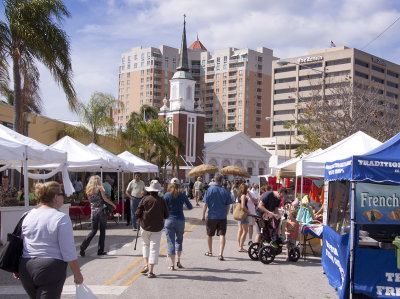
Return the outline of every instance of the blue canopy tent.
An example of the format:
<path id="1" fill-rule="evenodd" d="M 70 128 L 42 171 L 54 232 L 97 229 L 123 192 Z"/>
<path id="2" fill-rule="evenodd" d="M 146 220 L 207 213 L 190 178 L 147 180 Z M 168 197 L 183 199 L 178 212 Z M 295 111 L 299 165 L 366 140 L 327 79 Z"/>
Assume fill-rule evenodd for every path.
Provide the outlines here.
<path id="1" fill-rule="evenodd" d="M 322 264 L 330 283 L 338 292 L 340 298 L 361 294 L 376 298 L 400 298 L 400 266 L 397 262 L 396 253 L 396 247 L 391 243 L 396 236 L 400 236 L 400 133 L 388 141 L 369 152 L 363 155 L 352 156 L 346 159 L 325 163 L 325 180 L 329 183 L 327 209 L 327 220 L 324 228 Z"/>

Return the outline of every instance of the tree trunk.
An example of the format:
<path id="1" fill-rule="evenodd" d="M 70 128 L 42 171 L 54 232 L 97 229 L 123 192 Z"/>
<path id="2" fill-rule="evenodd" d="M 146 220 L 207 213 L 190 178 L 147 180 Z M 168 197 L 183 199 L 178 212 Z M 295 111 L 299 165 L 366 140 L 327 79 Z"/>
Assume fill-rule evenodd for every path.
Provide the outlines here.
<path id="1" fill-rule="evenodd" d="M 19 57 L 14 56 L 12 57 L 13 63 L 13 70 L 14 92 L 14 117 L 13 121 L 14 131 L 19 132 L 17 133 L 22 133 L 22 129 L 20 125 L 21 123 L 22 112 L 21 101 L 21 77 L 20 72 Z"/>

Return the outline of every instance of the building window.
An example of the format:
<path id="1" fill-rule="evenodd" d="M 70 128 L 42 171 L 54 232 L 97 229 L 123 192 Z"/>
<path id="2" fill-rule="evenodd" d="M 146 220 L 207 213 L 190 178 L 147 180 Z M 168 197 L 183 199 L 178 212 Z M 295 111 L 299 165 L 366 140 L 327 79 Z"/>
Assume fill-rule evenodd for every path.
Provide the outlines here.
<path id="1" fill-rule="evenodd" d="M 293 110 L 278 110 L 274 111 L 274 113 L 272 114 L 277 115 L 283 115 L 290 114 L 290 115 L 295 113 L 295 109 L 291 109 Z"/>
<path id="2" fill-rule="evenodd" d="M 296 70 L 296 66 L 289 66 L 291 67 L 278 68 L 274 70 L 274 73 L 280 73 L 294 71 Z"/>
<path id="3" fill-rule="evenodd" d="M 355 60 L 355 64 L 368 68 L 369 68 L 369 64 L 363 61 L 356 59 Z"/>
<path id="4" fill-rule="evenodd" d="M 390 81 L 387 81 L 387 85 L 395 88 L 398 88 L 398 84 L 394 83 Z"/>
<path id="5" fill-rule="evenodd" d="M 387 70 L 387 74 L 393 77 L 398 78 L 399 78 L 399 74 L 396 73 L 389 70 Z"/>
<path id="6" fill-rule="evenodd" d="M 275 84 L 280 83 L 292 82 L 296 81 L 296 77 L 291 77 L 289 78 L 275 79 Z M 307 75 L 306 77 L 308 77 Z"/>
<path id="7" fill-rule="evenodd" d="M 371 76 L 371 80 L 379 83 L 384 84 L 384 80 L 376 77 L 375 76 Z"/>
<path id="8" fill-rule="evenodd" d="M 249 167 L 248 166 L 247 171 L 251 176 L 253 174 L 253 170 L 252 172 L 253 168 Z"/>
<path id="9" fill-rule="evenodd" d="M 386 94 L 386 96 L 397 99 L 398 97 L 398 95 L 387 91 Z"/>
<path id="10" fill-rule="evenodd" d="M 376 66 L 374 65 L 372 65 L 372 70 L 374 70 L 381 73 L 384 73 L 384 69 Z"/>
<path id="11" fill-rule="evenodd" d="M 330 66 L 343 64 L 347 64 L 351 62 L 351 59 L 349 58 L 344 58 L 346 59 L 341 59 L 330 61 L 326 61 L 326 66 Z"/>
<path id="12" fill-rule="evenodd" d="M 356 71 L 355 70 L 355 75 L 362 78 L 367 79 L 370 77 L 366 74 Z"/>
<path id="13" fill-rule="evenodd" d="M 295 88 L 288 88 L 284 89 L 278 89 L 274 90 L 274 94 L 278 94 L 289 93 L 295 92 Z"/>
<path id="14" fill-rule="evenodd" d="M 320 63 L 316 63 L 304 65 L 300 65 L 300 70 L 306 69 L 306 70 L 311 68 L 315 68 L 322 67 L 322 62 L 318 62 Z"/>

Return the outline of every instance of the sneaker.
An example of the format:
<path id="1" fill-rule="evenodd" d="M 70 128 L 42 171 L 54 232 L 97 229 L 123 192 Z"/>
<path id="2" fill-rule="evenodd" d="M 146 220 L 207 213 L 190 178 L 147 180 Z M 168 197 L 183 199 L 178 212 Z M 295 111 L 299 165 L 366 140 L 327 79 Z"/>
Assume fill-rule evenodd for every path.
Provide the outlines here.
<path id="1" fill-rule="evenodd" d="M 96 254 L 100 256 L 101 255 L 107 255 L 107 252 L 103 251 L 101 252 L 99 252 Z"/>

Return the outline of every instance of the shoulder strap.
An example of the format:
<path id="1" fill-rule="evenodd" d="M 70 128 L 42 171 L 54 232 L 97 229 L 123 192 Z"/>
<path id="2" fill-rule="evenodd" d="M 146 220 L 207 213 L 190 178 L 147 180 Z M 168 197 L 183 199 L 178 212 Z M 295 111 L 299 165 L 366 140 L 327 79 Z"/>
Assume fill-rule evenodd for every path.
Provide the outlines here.
<path id="1" fill-rule="evenodd" d="M 24 214 L 18 222 L 15 228 L 14 229 L 13 234 L 19 236 L 21 236 L 22 227 L 22 223 L 24 219 L 27 215 L 29 212 L 29 211 L 25 213 Z"/>

